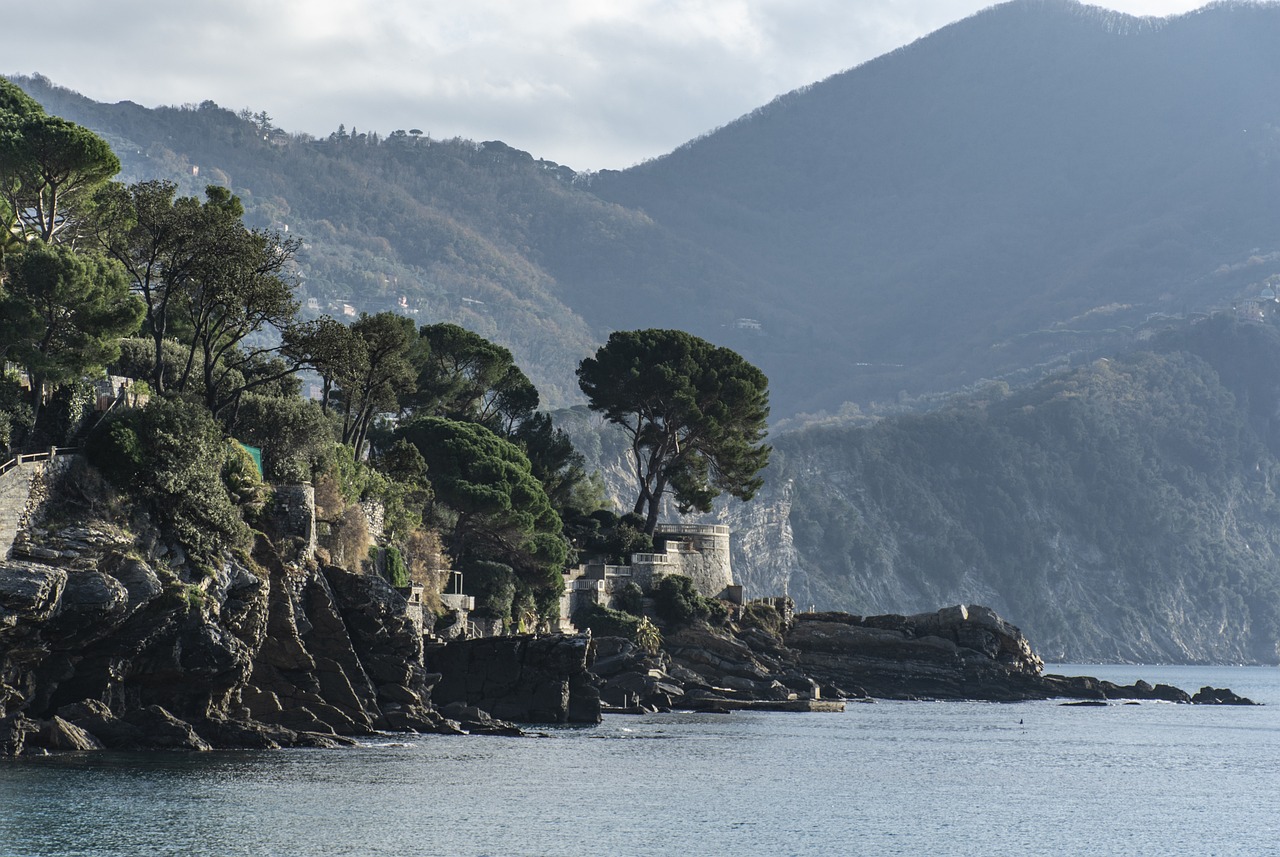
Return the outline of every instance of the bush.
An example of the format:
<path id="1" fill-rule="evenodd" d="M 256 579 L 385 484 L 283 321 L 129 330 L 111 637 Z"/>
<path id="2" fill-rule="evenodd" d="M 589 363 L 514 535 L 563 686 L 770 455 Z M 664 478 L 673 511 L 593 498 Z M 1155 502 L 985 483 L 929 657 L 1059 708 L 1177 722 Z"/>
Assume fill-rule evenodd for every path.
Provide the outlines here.
<path id="1" fill-rule="evenodd" d="M 464 569 L 463 586 L 465 593 L 476 597 L 476 608 L 474 612 L 478 615 L 506 620 L 511 619 L 513 602 L 516 592 L 516 580 L 514 572 L 511 567 L 497 562 L 479 560 L 470 562 Z"/>
<path id="2" fill-rule="evenodd" d="M 670 624 L 677 626 L 687 625 L 699 619 L 707 619 L 711 614 L 711 608 L 706 599 L 698 594 L 691 579 L 681 575 L 671 575 L 660 580 L 653 593 L 655 609 L 659 617 Z"/>
<path id="3" fill-rule="evenodd" d="M 777 636 L 781 634 L 783 623 L 783 616 L 773 605 L 763 602 L 752 602 L 744 609 L 740 623 L 744 627 L 749 628 L 753 627 L 763 630 L 772 635 Z"/>
<path id="4" fill-rule="evenodd" d="M 327 543 L 333 563 L 355 573 L 362 572 L 362 565 L 372 544 L 367 519 L 360 504 L 352 504 L 345 507 L 337 521 L 333 523 Z"/>
<path id="5" fill-rule="evenodd" d="M 642 615 L 642 603 L 644 595 L 643 591 L 635 582 L 628 581 L 614 592 L 612 601 L 615 608 L 637 616 Z"/>
<path id="6" fill-rule="evenodd" d="M 572 618 L 574 625 L 582 630 L 590 630 L 594 634 L 599 636 L 620 637 L 634 641 L 641 622 L 640 618 L 629 613 L 610 609 L 598 604 L 593 604 L 576 612 Z"/>
<path id="7" fill-rule="evenodd" d="M 219 426 L 202 406 L 183 401 L 155 399 L 145 408 L 112 415 L 90 435 L 85 448 L 86 458 L 108 477 L 118 490 L 148 507 L 164 534 L 176 540 L 197 562 L 211 562 L 221 550 L 248 545 L 249 533 L 221 477 L 229 452 Z"/>
<path id="8" fill-rule="evenodd" d="M 275 483 L 294 483 L 310 481 L 314 470 L 323 468 L 333 454 L 335 439 L 333 417 L 324 415 L 318 404 L 297 397 L 284 398 L 246 392 L 243 396 L 230 427 L 231 433 L 239 439 L 262 449 L 264 478 Z"/>
<path id="9" fill-rule="evenodd" d="M 641 617 L 634 636 L 634 642 L 643 650 L 650 655 L 657 655 L 661 648 L 662 642 L 662 636 L 660 631 L 648 617 Z"/>
<path id="10" fill-rule="evenodd" d="M 393 587 L 404 588 L 411 585 L 409 572 L 401 552 L 395 546 L 390 546 L 385 549 L 385 566 L 387 578 Z"/>
<path id="11" fill-rule="evenodd" d="M 262 509 L 266 496 L 266 489 L 252 456 L 242 444 L 230 439 L 227 442 L 227 454 L 222 473 L 223 480 L 234 501 L 240 506 L 249 506 L 257 511 Z"/>

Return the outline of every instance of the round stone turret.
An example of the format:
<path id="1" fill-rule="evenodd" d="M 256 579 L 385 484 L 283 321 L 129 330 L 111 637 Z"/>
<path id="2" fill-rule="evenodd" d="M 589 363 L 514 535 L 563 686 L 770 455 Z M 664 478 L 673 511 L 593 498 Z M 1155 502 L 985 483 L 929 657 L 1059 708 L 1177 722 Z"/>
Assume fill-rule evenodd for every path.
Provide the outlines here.
<path id="1" fill-rule="evenodd" d="M 682 574 L 691 578 L 698 592 L 705 597 L 722 597 L 734 583 L 730 562 L 729 527 L 721 525 L 681 524 L 660 524 L 655 529 L 655 541 L 659 551 L 664 551 L 669 563 L 665 573 Z"/>

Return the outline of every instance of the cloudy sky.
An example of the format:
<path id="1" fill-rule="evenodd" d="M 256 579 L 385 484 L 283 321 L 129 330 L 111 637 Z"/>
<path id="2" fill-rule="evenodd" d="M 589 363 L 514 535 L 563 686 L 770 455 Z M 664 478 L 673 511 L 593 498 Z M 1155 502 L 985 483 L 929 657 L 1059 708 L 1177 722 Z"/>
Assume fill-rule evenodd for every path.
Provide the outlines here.
<path id="1" fill-rule="evenodd" d="M 0 72 L 43 75 L 99 101 L 131 100 L 147 106 L 214 101 L 226 108 L 264 110 L 284 129 L 326 135 L 340 125 L 378 132 L 418 128 L 436 137 L 495 139 L 580 170 L 624 167 L 657 156 L 786 92 L 862 63 L 992 4 L 984 0 L 215 0 L 45 0 L 26 14 L 6 16 Z M 1110 7 L 1135 15 L 1171 15 L 1197 8 L 1202 0 L 1111 0 Z"/>

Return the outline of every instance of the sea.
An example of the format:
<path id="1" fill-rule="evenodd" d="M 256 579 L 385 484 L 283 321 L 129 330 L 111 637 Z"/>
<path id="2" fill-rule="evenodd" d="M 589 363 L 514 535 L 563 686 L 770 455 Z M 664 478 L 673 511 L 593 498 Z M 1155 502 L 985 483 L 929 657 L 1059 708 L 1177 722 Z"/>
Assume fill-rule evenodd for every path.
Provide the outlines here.
<path id="1" fill-rule="evenodd" d="M 1262 667 L 1050 665 L 1048 672 L 1092 675 L 1126 684 L 1140 678 L 1184 687 L 1225 686 L 1266 705 L 1259 707 L 1196 706 L 1149 702 L 1078 708 L 1051 701 L 1009 704 L 958 702 L 852 702 L 843 714 L 777 713 L 610 715 L 598 726 L 536 728 L 536 738 L 397 736 L 367 740 L 352 748 L 200 753 L 97 753 L 0 761 L 0 856 L 143 857 L 150 855 L 395 855 L 1018 855 L 1280 855 L 1280 669 Z"/>

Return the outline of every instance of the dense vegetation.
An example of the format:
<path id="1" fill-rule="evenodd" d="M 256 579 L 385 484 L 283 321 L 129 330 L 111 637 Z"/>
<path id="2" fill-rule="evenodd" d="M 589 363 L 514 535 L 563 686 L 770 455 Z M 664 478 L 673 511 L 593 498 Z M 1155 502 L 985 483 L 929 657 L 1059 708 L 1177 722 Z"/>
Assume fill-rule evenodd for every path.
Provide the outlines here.
<path id="1" fill-rule="evenodd" d="M 560 516 L 588 520 L 602 502 L 571 444 L 539 407 L 539 393 L 515 363 L 511 352 L 453 324 L 425 325 L 391 312 L 363 314 L 347 325 L 328 318 L 300 320 L 295 257 L 301 245 L 275 231 L 246 225 L 242 201 L 223 186 L 208 186 L 204 200 L 180 195 L 174 182 L 110 183 L 120 164 L 105 143 L 83 127 L 49 116 L 13 84 L 0 80 L 0 338 L 8 370 L 0 383 L 0 453 L 46 444 L 84 444 L 88 459 L 156 532 L 178 564 L 205 573 L 228 551 L 249 548 L 252 529 L 271 529 L 270 494 L 246 449 L 230 435 L 261 447 L 263 473 L 273 482 L 313 481 L 330 561 L 358 570 L 370 560 L 370 542 L 380 543 L 388 576 L 402 584 L 414 579 L 438 591 L 450 557 L 477 569 L 475 587 L 492 588 L 493 568 L 505 569 L 504 602 L 488 604 L 491 613 L 532 625 L 557 615 L 562 570 L 573 552 Z M 302 399 L 296 372 L 304 368 L 320 376 L 324 390 L 319 402 Z M 96 396 L 92 388 L 109 368 L 132 389 Z M 372 528 L 368 507 L 377 507 L 381 526 Z M 394 432 L 386 417 L 400 417 Z"/>
<path id="2" fill-rule="evenodd" d="M 1017 393 L 999 386 L 930 414 L 891 418 L 863 428 L 817 428 L 781 436 L 776 442 L 778 459 L 761 502 L 768 504 L 787 494 L 796 561 L 789 588 L 800 601 L 862 613 L 925 610 L 950 602 L 987 603 L 1027 631 L 1047 657 L 1150 660 L 1277 660 L 1280 636 L 1280 441 L 1276 416 L 1280 395 L 1273 368 L 1280 364 L 1280 328 L 1238 323 L 1225 316 L 1167 333 L 1148 350 L 1092 363 Z"/>
<path id="3" fill-rule="evenodd" d="M 1102 355 L 1128 344 L 1151 313 L 1179 315 L 1237 301 L 1280 265 L 1280 210 L 1274 204 L 1280 144 L 1273 94 L 1280 86 L 1280 8 L 1263 4 L 1221 4 L 1164 22 L 1138 19 L 1060 0 L 998 5 L 879 59 L 788 95 L 653 162 L 619 173 L 580 174 L 497 143 L 437 139 L 430 134 L 342 130 L 315 141 L 276 129 L 265 111 L 233 113 L 210 103 L 148 110 L 131 103 L 101 106 L 37 79 L 23 82 L 50 111 L 89 126 L 113 143 L 129 179 L 178 180 L 182 194 L 200 195 L 206 183 L 225 185 L 244 201 L 251 226 L 285 225 L 306 243 L 298 253 L 304 299 L 345 300 L 374 315 L 404 296 L 423 322 L 457 322 L 511 349 L 552 407 L 573 403 L 572 369 L 615 329 L 676 327 L 737 350 L 773 380 L 774 419 L 855 402 L 862 408 L 978 384 L 986 377 L 1034 378 L 1065 355 Z"/>

